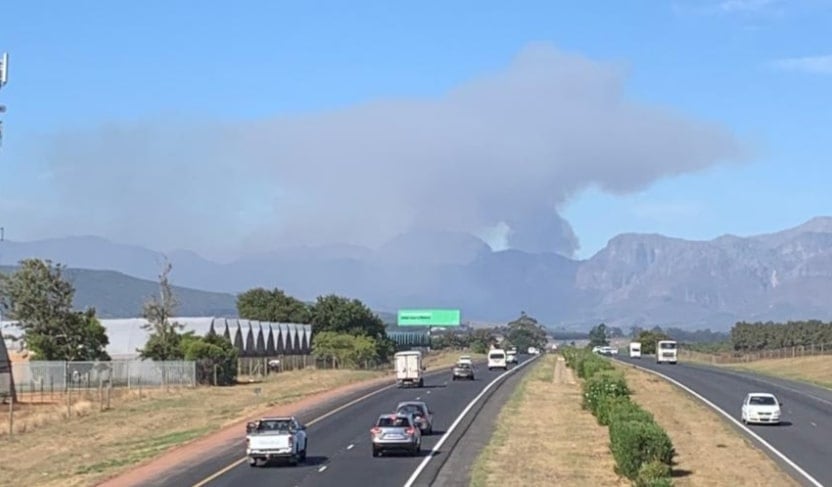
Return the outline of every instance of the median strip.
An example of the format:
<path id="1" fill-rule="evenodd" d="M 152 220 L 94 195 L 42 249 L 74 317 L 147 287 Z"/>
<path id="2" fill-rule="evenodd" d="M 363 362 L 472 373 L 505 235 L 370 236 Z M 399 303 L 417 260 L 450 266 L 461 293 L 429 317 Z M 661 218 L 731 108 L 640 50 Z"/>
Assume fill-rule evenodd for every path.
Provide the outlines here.
<path id="1" fill-rule="evenodd" d="M 579 385 L 561 357 L 546 354 L 522 380 L 499 415 L 496 428 L 489 443 L 474 463 L 471 486 L 504 485 L 628 486 L 613 471 L 614 461 L 609 449 L 606 429 L 598 425 L 592 416 L 581 408 L 582 393 Z"/>

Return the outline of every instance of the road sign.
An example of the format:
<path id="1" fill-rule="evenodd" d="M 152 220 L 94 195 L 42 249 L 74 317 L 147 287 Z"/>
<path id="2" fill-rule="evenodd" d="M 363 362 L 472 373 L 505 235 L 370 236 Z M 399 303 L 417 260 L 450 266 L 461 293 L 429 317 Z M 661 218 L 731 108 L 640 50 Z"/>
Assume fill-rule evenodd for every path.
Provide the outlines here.
<path id="1" fill-rule="evenodd" d="M 420 310 L 408 309 L 408 310 L 398 310 L 398 326 L 428 326 L 443 327 L 460 326 L 460 310 L 442 309 L 426 309 Z"/>

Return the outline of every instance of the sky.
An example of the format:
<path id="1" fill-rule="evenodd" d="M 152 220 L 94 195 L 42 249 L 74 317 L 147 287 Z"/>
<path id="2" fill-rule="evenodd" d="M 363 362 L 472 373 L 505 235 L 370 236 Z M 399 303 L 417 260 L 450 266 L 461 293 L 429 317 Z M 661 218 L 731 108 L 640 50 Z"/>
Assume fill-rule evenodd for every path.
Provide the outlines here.
<path id="1" fill-rule="evenodd" d="M 455 230 L 481 234 L 493 245 L 588 258 L 619 232 L 645 232 L 694 239 L 773 232 L 832 212 L 832 136 L 832 0 L 699 0 L 608 2 L 420 2 L 411 6 L 390 2 L 220 2 L 143 2 L 117 5 L 103 2 L 10 1 L 0 11 L 0 51 L 10 53 L 9 83 L 0 90 L 0 104 L 6 105 L 0 154 L 0 222 L 8 239 L 20 241 L 71 235 L 95 235 L 161 250 L 184 248 L 218 259 L 287 246 L 342 242 L 376 246 L 404 231 Z"/>

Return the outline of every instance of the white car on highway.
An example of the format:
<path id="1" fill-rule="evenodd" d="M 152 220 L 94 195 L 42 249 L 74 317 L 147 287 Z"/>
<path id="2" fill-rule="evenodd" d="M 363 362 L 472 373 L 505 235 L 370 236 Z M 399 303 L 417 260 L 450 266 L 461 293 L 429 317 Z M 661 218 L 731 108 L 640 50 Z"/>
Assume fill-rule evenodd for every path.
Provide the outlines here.
<path id="1" fill-rule="evenodd" d="M 751 423 L 762 424 L 779 424 L 781 420 L 781 409 L 782 403 L 772 394 L 768 393 L 754 392 L 746 395 L 741 410 L 741 420 L 747 424 Z"/>

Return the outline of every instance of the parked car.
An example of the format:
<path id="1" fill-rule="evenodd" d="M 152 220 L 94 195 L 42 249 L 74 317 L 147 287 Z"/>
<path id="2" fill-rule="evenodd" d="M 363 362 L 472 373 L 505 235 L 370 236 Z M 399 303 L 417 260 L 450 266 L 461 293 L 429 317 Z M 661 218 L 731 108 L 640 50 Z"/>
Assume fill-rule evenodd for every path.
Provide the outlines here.
<path id="1" fill-rule="evenodd" d="M 771 393 L 754 392 L 747 394 L 743 402 L 741 410 L 741 419 L 743 423 L 770 424 L 779 424 L 781 420 L 781 409 L 782 403 Z"/>
<path id="2" fill-rule="evenodd" d="M 395 451 L 405 451 L 416 457 L 421 451 L 421 431 L 416 425 L 412 415 L 404 414 L 386 414 L 378 417 L 373 427 L 370 431 L 371 435 L 372 452 L 374 457 L 380 456 L 386 452 Z"/>
<path id="3" fill-rule="evenodd" d="M 259 420 L 247 423 L 246 430 L 246 453 L 250 466 L 255 467 L 273 460 L 279 459 L 288 460 L 290 464 L 295 465 L 307 458 L 308 438 L 306 427 L 293 416 L 287 417 L 264 417 Z"/>

